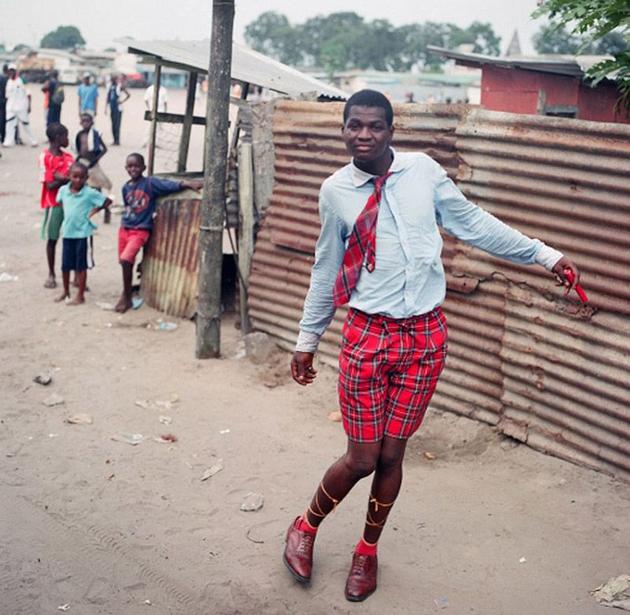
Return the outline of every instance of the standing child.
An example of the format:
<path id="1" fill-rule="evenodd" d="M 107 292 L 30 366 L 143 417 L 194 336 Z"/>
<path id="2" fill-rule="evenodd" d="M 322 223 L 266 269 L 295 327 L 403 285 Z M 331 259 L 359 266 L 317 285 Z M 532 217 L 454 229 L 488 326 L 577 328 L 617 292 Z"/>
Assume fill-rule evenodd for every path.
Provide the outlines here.
<path id="1" fill-rule="evenodd" d="M 47 288 L 56 288 L 55 267 L 55 257 L 56 245 L 60 235 L 61 226 L 63 221 L 63 209 L 57 202 L 57 194 L 60 187 L 68 182 L 68 172 L 73 160 L 72 155 L 62 149 L 68 147 L 68 129 L 60 123 L 52 123 L 47 128 L 46 132 L 49 142 L 49 147 L 40 154 L 40 179 L 42 186 L 40 203 L 44 213 L 41 235 L 47 242 L 46 247 L 47 261 L 49 270 L 48 277 L 44 285 Z"/>
<path id="2" fill-rule="evenodd" d="M 104 143 L 101 134 L 94 128 L 92 115 L 88 113 L 82 113 L 80 117 L 80 121 L 82 129 L 78 132 L 75 138 L 75 147 L 77 154 L 77 160 L 88 167 L 88 186 L 100 190 L 110 191 L 112 187 L 112 183 L 102 170 L 99 164 L 100 159 L 107 153 L 107 148 Z"/>
<path id="3" fill-rule="evenodd" d="M 123 286 L 123 292 L 114 309 L 118 312 L 126 312 L 131 306 L 133 264 L 140 249 L 147 243 L 152 229 L 157 197 L 166 195 L 186 189 L 200 190 L 203 185 L 202 181 L 173 181 L 150 176 L 146 178 L 143 174 L 146 168 L 143 156 L 138 153 L 131 153 L 126 160 L 126 169 L 131 179 L 123 185 L 122 193 L 124 205 L 118 244 L 119 260 L 122 268 Z"/>
<path id="4" fill-rule="evenodd" d="M 57 196 L 57 201 L 63 207 L 64 217 L 62 229 L 63 237 L 62 267 L 63 285 L 63 292 L 55 301 L 63 301 L 70 298 L 70 271 L 75 271 L 78 288 L 77 295 L 73 300 L 68 302 L 69 306 L 83 304 L 86 285 L 88 262 L 88 240 L 96 226 L 90 219 L 94 214 L 103 209 L 109 207 L 112 201 L 96 190 L 86 185 L 88 170 L 86 166 L 79 162 L 74 162 L 70 168 L 69 173 L 69 182 L 60 189 Z"/>

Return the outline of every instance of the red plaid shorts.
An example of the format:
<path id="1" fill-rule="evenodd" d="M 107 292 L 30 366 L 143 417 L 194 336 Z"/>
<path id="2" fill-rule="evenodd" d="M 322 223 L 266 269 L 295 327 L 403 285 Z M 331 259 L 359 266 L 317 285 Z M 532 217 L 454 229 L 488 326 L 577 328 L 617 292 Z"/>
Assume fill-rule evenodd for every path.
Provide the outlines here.
<path id="1" fill-rule="evenodd" d="M 355 309 L 350 309 L 342 330 L 342 342 L 339 360 L 339 398 L 344 428 L 349 439 L 356 442 L 378 442 L 385 436 L 407 440 L 420 426 L 444 366 L 447 352 L 447 324 L 440 307 L 428 313 L 404 319 L 394 319 L 379 315 L 369 315 Z"/>

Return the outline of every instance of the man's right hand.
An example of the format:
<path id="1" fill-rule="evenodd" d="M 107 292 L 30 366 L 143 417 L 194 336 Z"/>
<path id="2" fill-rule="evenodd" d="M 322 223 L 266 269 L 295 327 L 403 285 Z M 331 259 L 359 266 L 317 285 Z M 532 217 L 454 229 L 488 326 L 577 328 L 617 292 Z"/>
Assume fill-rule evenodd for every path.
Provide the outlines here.
<path id="1" fill-rule="evenodd" d="M 314 353 L 307 352 L 295 351 L 291 361 L 291 373 L 294 380 L 300 385 L 305 386 L 313 382 L 316 376 L 317 372 L 312 365 L 313 363 Z"/>

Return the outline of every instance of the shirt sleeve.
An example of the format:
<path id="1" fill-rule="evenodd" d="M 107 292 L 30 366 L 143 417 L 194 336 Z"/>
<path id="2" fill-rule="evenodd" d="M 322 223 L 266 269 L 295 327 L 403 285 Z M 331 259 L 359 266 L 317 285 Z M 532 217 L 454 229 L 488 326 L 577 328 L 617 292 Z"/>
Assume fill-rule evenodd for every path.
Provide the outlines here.
<path id="1" fill-rule="evenodd" d="M 449 233 L 459 239 L 491 254 L 521 264 L 539 263 L 550 270 L 563 254 L 550 248 L 538 239 L 532 239 L 504 223 L 489 213 L 470 202 L 448 176 L 443 168 L 436 164 L 436 178 L 434 200 L 438 224 Z"/>
<path id="2" fill-rule="evenodd" d="M 183 190 L 182 189 L 182 181 L 175 181 L 153 177 L 151 177 L 150 182 L 151 189 L 154 196 L 160 196 L 169 194 Z"/>
<path id="3" fill-rule="evenodd" d="M 106 201 L 107 197 L 99 191 L 92 188 L 90 188 L 88 193 L 89 199 L 90 209 L 97 207 L 101 207 L 105 201 Z"/>
<path id="4" fill-rule="evenodd" d="M 303 316 L 300 322 L 300 333 L 296 350 L 308 352 L 315 352 L 319 339 L 331 322 L 335 312 L 333 301 L 333 290 L 336 277 L 342 262 L 345 250 L 345 224 L 336 214 L 321 191 L 320 196 L 319 207 L 321 226 L 320 234 L 316 245 L 315 260 L 312 270 L 309 290 L 305 300 Z"/>
<path id="5" fill-rule="evenodd" d="M 65 186 L 61 186 L 63 187 L 60 187 L 56 194 L 55 199 L 58 204 L 63 204 L 63 199 L 65 192 Z"/>

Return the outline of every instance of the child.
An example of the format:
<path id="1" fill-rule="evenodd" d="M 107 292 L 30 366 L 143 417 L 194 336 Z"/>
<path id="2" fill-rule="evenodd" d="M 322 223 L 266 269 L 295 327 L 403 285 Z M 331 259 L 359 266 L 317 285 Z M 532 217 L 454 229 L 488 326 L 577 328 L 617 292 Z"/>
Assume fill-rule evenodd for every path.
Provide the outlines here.
<path id="1" fill-rule="evenodd" d="M 64 185 L 58 192 L 57 200 L 63 207 L 64 216 L 62 229 L 63 237 L 62 267 L 63 285 L 63 293 L 55 300 L 59 302 L 70 298 L 70 271 L 74 270 L 78 285 L 77 297 L 67 303 L 71 305 L 78 305 L 84 303 L 84 295 L 86 286 L 88 241 L 96 227 L 90 220 L 93 215 L 111 204 L 111 200 L 86 184 L 88 173 L 87 167 L 81 163 L 75 161 L 69 169 L 69 184 Z"/>
<path id="2" fill-rule="evenodd" d="M 127 158 L 125 167 L 131 179 L 122 187 L 122 193 L 124 205 L 118 244 L 119 260 L 122 268 L 123 286 L 123 292 L 114 309 L 118 312 L 125 313 L 131 306 L 133 264 L 138 252 L 148 241 L 152 229 L 157 197 L 180 191 L 184 189 L 200 190 L 203 185 L 202 181 L 174 181 L 156 178 L 152 176 L 144 177 L 145 165 L 143 156 L 138 153 L 132 153 Z"/>
<path id="3" fill-rule="evenodd" d="M 47 280 L 44 284 L 45 288 L 56 288 L 55 267 L 55 257 L 56 245 L 60 235 L 60 231 L 63 220 L 63 210 L 57 201 L 57 194 L 60 187 L 68 182 L 68 171 L 73 161 L 73 157 L 62 149 L 68 146 L 68 129 L 60 123 L 52 123 L 47 127 L 46 132 L 49 142 L 49 148 L 40 154 L 40 179 L 42 186 L 40 203 L 44 213 L 41 233 L 42 239 L 47 240 L 46 251 L 49 271 Z"/>
<path id="4" fill-rule="evenodd" d="M 94 128 L 92 115 L 88 113 L 82 113 L 80 117 L 80 122 L 82 129 L 77 134 L 75 138 L 75 147 L 77 154 L 77 160 L 87 166 L 88 170 L 88 186 L 100 190 L 110 191 L 112 187 L 112 183 L 102 170 L 99 164 L 100 159 L 107 153 L 107 149 L 99 132 Z"/>

